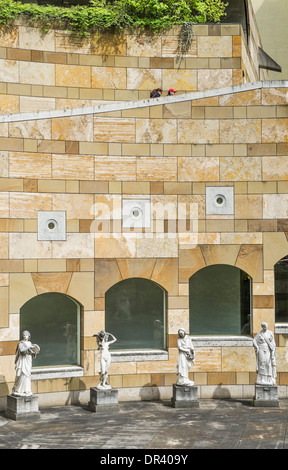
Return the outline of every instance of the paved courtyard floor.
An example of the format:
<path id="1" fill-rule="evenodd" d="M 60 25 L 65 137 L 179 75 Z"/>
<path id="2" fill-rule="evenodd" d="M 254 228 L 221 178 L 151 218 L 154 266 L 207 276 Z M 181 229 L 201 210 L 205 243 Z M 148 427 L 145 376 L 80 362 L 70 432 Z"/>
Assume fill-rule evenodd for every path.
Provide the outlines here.
<path id="1" fill-rule="evenodd" d="M 0 449 L 99 449 L 98 458 L 111 458 L 116 455 L 138 455 L 136 450 L 145 450 L 147 462 L 155 454 L 155 450 L 161 450 L 163 455 L 188 455 L 189 450 L 196 449 L 288 449 L 288 400 L 280 400 L 280 408 L 263 408 L 253 407 L 250 400 L 200 400 L 199 408 L 173 408 L 168 401 L 144 402 L 120 402 L 120 410 L 115 413 L 94 413 L 88 410 L 87 406 L 63 406 L 40 408 L 41 416 L 39 420 L 26 423 L 7 419 L 4 412 L 0 413 Z M 124 454 L 122 450 L 131 450 Z"/>

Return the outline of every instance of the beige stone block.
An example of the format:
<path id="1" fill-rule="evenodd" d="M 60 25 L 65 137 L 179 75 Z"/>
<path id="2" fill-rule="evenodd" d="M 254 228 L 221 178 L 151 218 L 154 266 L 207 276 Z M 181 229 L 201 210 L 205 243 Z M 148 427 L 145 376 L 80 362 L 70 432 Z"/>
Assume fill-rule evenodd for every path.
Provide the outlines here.
<path id="1" fill-rule="evenodd" d="M 163 117 L 167 119 L 174 118 L 183 118 L 188 119 L 186 118 L 191 118 L 191 101 L 187 101 L 185 102 L 166 104 L 163 107 Z"/>
<path id="2" fill-rule="evenodd" d="M 140 143 L 177 143 L 177 135 L 176 120 L 171 119 L 160 119 L 162 120 L 152 119 L 149 120 L 145 119 L 136 119 L 136 141 Z"/>
<path id="3" fill-rule="evenodd" d="M 59 192 L 61 193 L 66 191 L 66 186 L 65 181 L 53 180 L 47 180 L 43 179 L 45 180 L 38 180 L 38 191 L 41 192 L 45 192 L 50 193 Z"/>
<path id="4" fill-rule="evenodd" d="M 166 157 L 170 157 L 174 156 L 177 157 L 183 156 L 184 157 L 191 156 L 192 153 L 191 148 L 192 146 L 189 144 L 164 144 L 164 156 Z"/>
<path id="5" fill-rule="evenodd" d="M 25 84 L 43 85 L 50 86 L 55 86 L 55 65 L 53 64 L 43 63 L 39 62 L 35 63 L 31 62 L 19 61 L 19 79 L 20 83 Z"/>
<path id="6" fill-rule="evenodd" d="M 52 139 L 58 140 L 79 141 L 89 142 L 93 141 L 93 115 L 84 115 L 82 116 L 76 116 L 64 118 L 56 118 L 52 119 L 51 129 L 52 135 Z"/>
<path id="7" fill-rule="evenodd" d="M 263 244 L 264 268 L 265 270 L 274 269 L 274 264 L 287 255 L 288 249 L 288 243 L 284 232 L 279 232 L 275 233 L 271 232 L 263 233 Z"/>
<path id="8" fill-rule="evenodd" d="M 279 118 L 277 119 L 262 119 L 262 143 L 288 142 L 287 134 L 288 136 L 288 118 Z"/>
<path id="9" fill-rule="evenodd" d="M 177 181 L 177 158 L 173 157 L 168 158 L 162 157 L 137 157 L 136 177 L 138 181 Z"/>
<path id="10" fill-rule="evenodd" d="M 150 258 L 154 258 L 156 257 L 161 258 L 165 258 L 169 257 L 173 258 L 177 257 L 178 253 L 178 242 L 176 237 L 174 236 L 163 234 L 155 234 L 147 233 L 143 234 L 139 233 L 137 239 L 137 257 Z"/>
<path id="11" fill-rule="evenodd" d="M 3 114 L 7 114 L 18 113 L 19 111 L 19 98 L 18 96 L 4 95 L 0 95 L 0 103 L 1 109 Z"/>
<path id="12" fill-rule="evenodd" d="M 177 334 L 180 327 L 185 329 L 188 333 L 189 329 L 189 309 L 169 309 L 168 312 L 168 334 Z"/>
<path id="13" fill-rule="evenodd" d="M 161 36 L 141 34 L 137 35 L 133 35 L 127 34 L 127 56 L 146 57 L 161 57 Z"/>
<path id="14" fill-rule="evenodd" d="M 38 272 L 46 272 L 44 273 L 51 272 L 65 272 L 66 270 L 66 260 L 52 259 L 45 259 L 41 260 L 42 259 L 38 260 Z"/>
<path id="15" fill-rule="evenodd" d="M 198 57 L 232 57 L 232 36 L 201 36 L 197 38 L 198 40 Z"/>
<path id="16" fill-rule="evenodd" d="M 219 105 L 222 106 L 255 106 L 260 105 L 261 101 L 261 90 L 259 89 L 257 90 L 253 90 L 242 92 L 230 94 L 226 94 L 221 96 L 219 96 Z"/>
<path id="17" fill-rule="evenodd" d="M 256 182 L 248 182 L 248 193 L 260 194 L 271 193 L 276 193 L 277 191 L 277 184 L 276 182 L 266 181 L 260 181 Z"/>
<path id="18" fill-rule="evenodd" d="M 17 61 L 11 60 L 0 59 L 0 81 L 3 82 L 7 82 L 18 83 L 19 81 L 19 65 Z"/>
<path id="19" fill-rule="evenodd" d="M 66 241 L 54 241 L 51 246 L 52 254 L 52 258 L 61 258 L 59 259 L 68 258 L 92 258 L 94 251 L 94 238 L 93 234 L 87 233 L 67 233 Z"/>
<path id="20" fill-rule="evenodd" d="M 0 259 L 8 259 L 9 248 L 8 247 L 8 233 L 0 233 Z"/>
<path id="21" fill-rule="evenodd" d="M 193 366 L 193 372 L 212 372 L 221 371 L 221 347 L 210 347 L 212 348 L 206 347 L 205 348 L 199 347 L 195 353 L 195 362 Z"/>
<path id="22" fill-rule="evenodd" d="M 287 105 L 287 88 L 279 88 L 275 87 L 277 88 L 263 88 L 262 91 L 262 104 L 265 105 Z"/>
<path id="23" fill-rule="evenodd" d="M 45 33 L 47 34 L 42 34 L 39 28 L 30 27 L 26 25 L 24 26 L 19 26 L 19 47 L 22 49 L 29 49 L 45 51 L 55 51 L 55 31 L 51 29 Z"/>
<path id="24" fill-rule="evenodd" d="M 19 43 L 19 28 L 14 26 L 10 26 L 8 30 L 4 29 L 1 31 L 0 38 L 0 46 L 3 47 L 11 47 L 15 48 L 18 47 Z"/>
<path id="25" fill-rule="evenodd" d="M 0 273 L 0 286 L 3 287 L 9 286 L 9 274 L 7 273 Z"/>
<path id="26" fill-rule="evenodd" d="M 58 292 L 66 294 L 69 284 L 71 280 L 72 272 L 67 272 L 69 273 L 63 272 L 65 273 L 32 273 L 32 278 L 38 295 L 39 294 L 50 292 Z"/>
<path id="27" fill-rule="evenodd" d="M 121 119 L 117 118 L 112 118 L 94 117 L 94 139 L 100 142 L 135 142 L 135 120 L 132 118 Z"/>
<path id="28" fill-rule="evenodd" d="M 161 40 L 162 57 L 178 57 L 179 53 L 180 53 L 179 44 L 179 38 L 176 36 L 163 36 L 162 35 Z M 196 57 L 197 55 L 197 36 L 194 36 L 192 41 L 187 52 L 185 49 L 185 58 L 190 57 Z"/>
<path id="29" fill-rule="evenodd" d="M 11 273 L 10 276 L 9 301 L 9 309 L 10 313 L 19 313 L 20 309 L 26 302 L 38 294 L 36 290 L 30 273 Z"/>
<path id="30" fill-rule="evenodd" d="M 10 152 L 9 157 L 9 162 L 10 176 L 15 177 L 24 178 L 22 177 L 31 178 L 51 178 L 51 155 L 47 154 L 24 153 L 14 152 Z"/>
<path id="31" fill-rule="evenodd" d="M 20 113 L 21 112 L 31 112 L 48 111 L 55 110 L 55 99 L 53 98 L 46 98 L 33 96 L 20 96 L 19 101 L 20 99 L 20 105 L 18 105 Z"/>
<path id="32" fill-rule="evenodd" d="M 203 254 L 199 245 L 198 245 L 191 249 L 179 249 L 179 282 L 188 282 L 189 278 L 196 272 L 206 266 L 206 263 Z"/>
<path id="33" fill-rule="evenodd" d="M 219 143 L 219 120 L 184 120 L 184 119 L 178 122 L 178 143 L 185 143 L 212 144 Z M 226 143 L 231 143 L 230 141 Z"/>
<path id="34" fill-rule="evenodd" d="M 261 119 L 237 119 L 239 120 L 234 119 L 233 121 L 227 120 L 220 121 L 220 142 L 225 143 L 241 143 L 244 141 L 247 143 L 259 143 L 261 140 Z"/>
<path id="35" fill-rule="evenodd" d="M 280 219 L 287 218 L 287 208 L 288 194 L 263 194 L 263 219 L 273 219 L 278 218 Z"/>
<path id="36" fill-rule="evenodd" d="M 276 116 L 276 106 L 264 106 L 261 105 L 257 106 L 248 106 L 247 109 L 247 118 L 275 118 Z"/>
<path id="37" fill-rule="evenodd" d="M 201 247 L 202 253 L 204 260 L 207 265 L 220 264 L 226 264 L 234 266 L 236 262 L 239 253 L 240 247 L 236 245 L 231 245 L 228 244 L 224 245 L 207 245 Z M 201 265 L 202 267 L 203 263 L 202 261 Z"/>
<path id="38" fill-rule="evenodd" d="M 263 179 L 267 181 L 274 180 L 288 180 L 288 170 L 287 168 L 288 156 L 274 156 L 268 157 L 262 157 L 263 173 Z"/>
<path id="39" fill-rule="evenodd" d="M 253 288 L 253 295 L 273 295 L 274 293 L 274 270 L 270 269 L 272 270 L 264 270 L 264 282 L 260 283 L 255 283 L 254 281 Z M 264 248 L 264 254 L 265 252 L 265 246 Z"/>
<path id="40" fill-rule="evenodd" d="M 155 266 L 156 261 L 153 259 L 117 259 L 117 265 L 120 273 L 122 274 L 120 278 L 116 266 L 112 269 L 114 274 L 119 279 L 115 283 L 119 281 L 121 277 L 125 279 L 136 277 L 140 277 L 150 279 Z M 112 266 L 114 266 L 114 261 L 106 261 Z M 101 261 L 97 261 L 97 267 L 99 262 L 101 267 Z M 105 260 L 103 263 L 105 264 Z"/>
<path id="41" fill-rule="evenodd" d="M 242 372 L 254 372 L 256 369 L 256 362 L 254 348 L 248 347 L 222 347 L 222 371 L 232 371 L 236 372 L 240 370 Z"/>
<path id="42" fill-rule="evenodd" d="M 235 266 L 241 269 L 245 272 L 250 275 L 255 282 L 263 282 L 263 250 L 262 245 L 241 245 Z"/>
<path id="43" fill-rule="evenodd" d="M 51 139 L 51 124 L 50 120 L 30 120 L 23 122 L 13 122 L 9 123 L 9 137 L 23 138 L 28 139 Z"/>
<path id="44" fill-rule="evenodd" d="M 92 67 L 91 76 L 91 84 L 92 88 L 97 88 L 114 89 L 112 90 L 119 89 L 126 89 L 126 73 L 127 73 L 125 68 L 113 67 Z"/>
<path id="45" fill-rule="evenodd" d="M 127 68 L 127 89 L 132 90 L 151 90 L 155 88 L 159 87 L 159 83 L 162 84 L 162 73 L 161 69 L 151 69 L 143 68 L 145 69 Z M 126 88 L 126 85 L 122 88 Z"/>
<path id="46" fill-rule="evenodd" d="M 51 257 L 51 241 L 37 241 L 37 233 L 9 233 L 9 255 L 11 259 L 28 259 L 47 258 Z"/>
<path id="47" fill-rule="evenodd" d="M 7 385 L 10 381 L 14 383 L 15 379 L 15 365 L 14 363 L 15 359 L 15 355 L 13 354 L 14 355 L 10 355 L 2 356 L 1 359 L 0 372 L 1 382 L 4 382 L 6 386 L 6 390 L 8 388 Z M 6 394 L 7 396 L 7 391 Z"/>
<path id="48" fill-rule="evenodd" d="M 265 321 L 268 325 L 268 328 L 273 331 L 274 331 L 274 320 L 275 322 L 274 315 L 274 309 L 253 309 L 253 324 L 252 322 L 253 330 L 253 335 L 254 335 L 260 331 L 261 331 L 262 327 L 261 328 L 261 323 Z"/>
<path id="49" fill-rule="evenodd" d="M 86 66 L 55 64 L 56 87 L 57 86 L 82 87 L 91 87 L 91 68 Z"/>
<path id="50" fill-rule="evenodd" d="M 116 260 L 108 259 L 103 260 L 101 259 L 95 259 L 95 297 L 104 297 L 107 290 L 115 284 L 122 280 L 122 277 L 119 270 L 123 266 L 120 259 L 117 263 Z M 123 260 L 124 263 L 128 263 L 128 260 Z M 125 271 L 123 268 L 123 272 Z"/>
<path id="51" fill-rule="evenodd" d="M 178 259 L 157 259 L 151 278 L 155 282 L 162 286 L 170 295 L 176 295 L 178 292 Z"/>
<path id="52" fill-rule="evenodd" d="M 9 217 L 9 193 L 3 192 L 1 193 L 0 194 L 0 217 L 3 218 Z"/>
<path id="53" fill-rule="evenodd" d="M 220 181 L 260 181 L 262 176 L 262 172 L 261 157 L 226 157 L 220 157 Z"/>
<path id="54" fill-rule="evenodd" d="M 91 39 L 90 35 L 86 37 L 79 37 L 75 36 L 71 37 L 71 31 L 62 31 L 64 30 L 59 31 L 55 30 L 55 49 L 53 49 L 57 52 L 65 52 L 69 53 L 71 52 L 77 54 L 91 54 Z"/>
<path id="55" fill-rule="evenodd" d="M 48 194 L 44 193 L 40 194 L 34 193 L 18 193 L 10 192 L 10 217 L 15 218 L 32 218 L 37 219 L 37 212 L 41 210 L 52 210 L 52 196 Z"/>
<path id="56" fill-rule="evenodd" d="M 95 241 L 95 258 L 128 258 L 136 256 L 136 233 L 127 233 L 119 234 L 115 233 L 111 234 L 103 233 L 94 233 Z"/>
<path id="57" fill-rule="evenodd" d="M 122 193 L 125 194 L 150 194 L 150 183 L 148 182 L 126 182 L 126 181 L 122 183 Z"/>
<path id="58" fill-rule="evenodd" d="M 253 195 L 235 194 L 235 219 L 263 219 L 263 195 Z"/>
<path id="59" fill-rule="evenodd" d="M 54 194 L 51 196 L 53 199 L 53 210 L 57 210 L 61 211 L 65 210 L 68 219 L 93 219 L 94 202 L 94 198 L 92 194 L 80 194 L 82 195 L 74 194 Z"/>
<path id="60" fill-rule="evenodd" d="M 164 69 L 163 72 L 163 86 L 162 84 L 164 90 L 168 90 L 170 87 L 174 88 L 178 91 L 197 91 L 197 71 L 189 69 L 181 69 L 181 71 L 179 74 L 179 70 L 171 69 Z"/>
<path id="61" fill-rule="evenodd" d="M 111 373 L 111 375 L 121 374 L 125 375 L 136 374 L 138 364 L 137 364 L 134 362 L 127 362 L 123 363 L 112 363 L 109 370 L 109 373 Z"/>
<path id="62" fill-rule="evenodd" d="M 222 233 L 220 234 L 220 238 L 221 244 L 236 245 L 245 244 L 262 244 L 262 233 L 256 232 L 242 233 L 238 233 L 234 232 L 236 233 Z"/>
<path id="63" fill-rule="evenodd" d="M 3 177 L 8 177 L 9 173 L 9 156 L 7 151 L 0 151 L 0 178 Z"/>
<path id="64" fill-rule="evenodd" d="M 201 69 L 197 71 L 198 77 L 198 90 L 204 90 L 224 88 L 229 87 L 233 85 L 233 78 L 231 69 Z"/>
<path id="65" fill-rule="evenodd" d="M 74 180 L 78 178 L 84 180 L 94 180 L 94 156 L 74 155 L 58 155 L 54 154 L 52 157 L 52 177 L 56 179 L 70 179 Z"/>
<path id="66" fill-rule="evenodd" d="M 215 157 L 178 157 L 178 177 L 179 181 L 219 181 L 219 158 Z"/>
<path id="67" fill-rule="evenodd" d="M 82 304 L 85 310 L 94 310 L 94 272 L 75 272 L 72 274 L 72 278 L 67 291 L 67 295 L 69 295 L 75 299 Z"/>
<path id="68" fill-rule="evenodd" d="M 0 326 L 3 327 L 8 327 L 9 325 L 9 290 L 8 286 L 1 286 L 0 289 Z M 2 280 L 3 278 L 3 273 L 2 275 Z M 3 281 L 0 283 L 3 284 Z"/>
<path id="69" fill-rule="evenodd" d="M 95 180 L 129 181 L 130 180 L 135 181 L 136 177 L 136 157 L 99 156 L 95 156 Z"/>

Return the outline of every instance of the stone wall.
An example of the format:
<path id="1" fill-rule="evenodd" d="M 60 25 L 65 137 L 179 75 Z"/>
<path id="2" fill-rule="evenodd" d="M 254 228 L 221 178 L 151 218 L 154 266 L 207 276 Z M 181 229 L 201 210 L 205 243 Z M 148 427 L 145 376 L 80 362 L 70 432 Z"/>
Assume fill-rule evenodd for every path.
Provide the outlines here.
<path id="1" fill-rule="evenodd" d="M 105 327 L 105 292 L 118 281 L 132 277 L 142 277 L 159 283 L 167 292 L 167 355 L 156 359 L 128 357 L 115 359 L 110 370 L 112 386 L 117 387 L 122 400 L 150 397 L 171 397 L 171 384 L 176 381 L 177 333 L 179 326 L 189 328 L 189 278 L 201 268 L 218 263 L 233 265 L 245 271 L 253 280 L 253 335 L 258 331 L 263 320 L 277 333 L 277 360 L 280 395 L 285 397 L 288 378 L 286 332 L 276 328 L 274 317 L 274 265 L 287 251 L 287 82 L 268 82 L 248 83 L 259 79 L 246 47 L 238 25 L 197 25 L 190 53 L 176 67 L 177 30 L 152 40 L 124 35 L 123 43 L 95 45 L 89 37 L 85 46 L 70 43 L 66 33 L 53 31 L 42 37 L 38 31 L 21 24 L 1 37 L 0 101 L 2 112 L 0 123 L 0 390 L 2 406 L 13 385 L 15 348 L 19 338 L 19 310 L 24 303 L 36 295 L 46 292 L 61 292 L 77 299 L 81 306 L 81 374 L 35 376 L 33 391 L 39 394 L 41 404 L 88 402 L 90 388 L 98 382 L 99 355 L 93 334 Z M 242 398 L 253 397 L 255 378 L 255 357 L 251 338 L 195 338 L 197 360 L 191 374 L 203 398 L 224 396 Z M 67 241 L 37 241 L 37 211 L 67 211 Z M 130 230 L 122 227 L 122 202 L 133 198 L 149 199 L 152 210 L 151 228 Z M 232 187 L 234 191 L 234 209 L 232 215 L 206 215 L 206 189 L 210 186 Z M 160 85 L 165 91 L 172 85 L 180 91 L 176 96 L 149 100 L 149 90 Z M 191 220 L 190 208 L 196 208 L 197 216 L 191 216 L 197 224 L 191 234 L 186 228 L 186 220 Z M 156 208 L 159 204 L 173 209 L 173 216 L 159 215 Z"/>

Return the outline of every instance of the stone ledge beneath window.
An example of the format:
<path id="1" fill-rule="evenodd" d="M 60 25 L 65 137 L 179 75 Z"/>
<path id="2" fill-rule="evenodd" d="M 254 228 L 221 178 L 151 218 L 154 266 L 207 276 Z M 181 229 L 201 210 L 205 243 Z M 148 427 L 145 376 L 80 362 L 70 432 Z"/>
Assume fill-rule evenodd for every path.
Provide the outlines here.
<path id="1" fill-rule="evenodd" d="M 236 347 L 253 346 L 253 340 L 251 337 L 243 336 L 191 336 L 194 347 L 202 347 L 229 346 Z"/>
<path id="2" fill-rule="evenodd" d="M 79 366 L 62 366 L 56 367 L 38 368 L 32 369 L 32 380 L 50 379 L 61 378 L 65 378 L 80 377 L 84 376 L 84 369 Z"/>
<path id="3" fill-rule="evenodd" d="M 285 335 L 288 334 L 288 323 L 276 323 L 275 326 L 275 333 L 277 334 L 281 334 Z"/>
<path id="4" fill-rule="evenodd" d="M 111 362 L 121 362 L 154 361 L 164 361 L 169 359 L 167 351 L 159 350 L 132 350 L 130 351 L 111 351 Z"/>

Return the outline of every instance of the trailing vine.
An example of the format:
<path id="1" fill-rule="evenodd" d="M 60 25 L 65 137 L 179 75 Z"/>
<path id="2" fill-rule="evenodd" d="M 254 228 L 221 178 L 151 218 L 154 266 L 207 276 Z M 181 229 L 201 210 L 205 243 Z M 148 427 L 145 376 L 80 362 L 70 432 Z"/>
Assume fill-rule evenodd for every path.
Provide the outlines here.
<path id="1" fill-rule="evenodd" d="M 80 36 L 84 37 L 91 33 L 107 32 L 109 31 L 120 32 L 126 29 L 133 31 L 148 31 L 155 34 L 160 32 L 177 24 L 190 25 L 194 23 L 219 22 L 225 14 L 226 4 L 221 0 L 88 0 L 88 5 L 75 5 L 75 0 L 71 0 L 72 6 L 55 6 L 56 0 L 46 1 L 46 5 L 31 3 L 25 3 L 15 0 L 1 0 L 0 7 L 0 28 L 9 27 L 20 17 L 24 17 L 29 25 L 40 27 L 43 32 L 53 29 L 63 29 L 68 30 Z M 186 47 L 184 43 L 191 39 L 191 35 L 186 27 L 181 46 Z M 69 4 L 69 0 L 65 4 Z"/>

